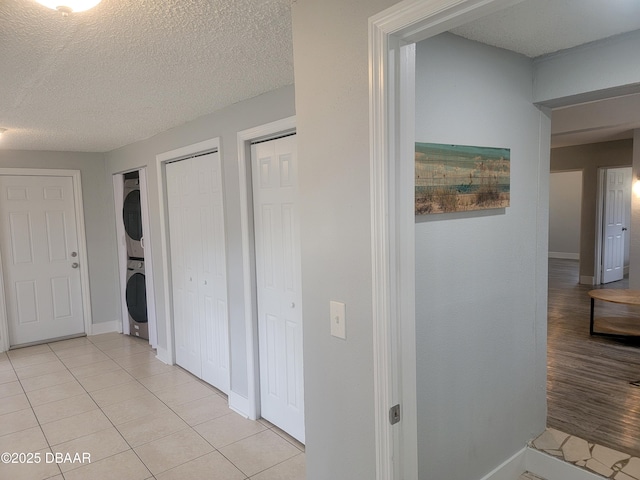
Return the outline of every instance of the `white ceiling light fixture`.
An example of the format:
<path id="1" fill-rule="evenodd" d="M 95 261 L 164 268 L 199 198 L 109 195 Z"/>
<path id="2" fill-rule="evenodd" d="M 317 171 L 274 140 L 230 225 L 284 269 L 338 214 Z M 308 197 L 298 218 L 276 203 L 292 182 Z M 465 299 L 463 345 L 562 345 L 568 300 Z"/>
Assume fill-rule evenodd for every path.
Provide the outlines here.
<path id="1" fill-rule="evenodd" d="M 71 13 L 75 13 L 88 10 L 99 4 L 102 0 L 35 0 L 39 3 L 54 10 L 61 12 L 63 16 L 67 16 Z"/>

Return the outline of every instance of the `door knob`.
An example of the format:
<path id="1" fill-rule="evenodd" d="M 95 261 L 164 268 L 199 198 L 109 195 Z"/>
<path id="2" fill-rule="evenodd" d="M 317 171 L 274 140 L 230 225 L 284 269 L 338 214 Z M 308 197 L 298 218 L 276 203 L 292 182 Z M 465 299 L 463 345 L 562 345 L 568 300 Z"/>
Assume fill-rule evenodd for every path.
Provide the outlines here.
<path id="1" fill-rule="evenodd" d="M 75 262 L 71 264 L 72 268 L 77 269 L 79 266 L 80 265 L 76 262 Z"/>
<path id="2" fill-rule="evenodd" d="M 78 255 L 77 252 L 72 252 L 71 255 L 71 257 L 76 257 Z"/>
<path id="3" fill-rule="evenodd" d="M 627 227 L 622 227 L 622 231 L 627 231 L 628 230 Z"/>
<path id="4" fill-rule="evenodd" d="M 296 303 L 292 302 L 291 301 L 290 308 L 295 308 L 295 304 Z"/>

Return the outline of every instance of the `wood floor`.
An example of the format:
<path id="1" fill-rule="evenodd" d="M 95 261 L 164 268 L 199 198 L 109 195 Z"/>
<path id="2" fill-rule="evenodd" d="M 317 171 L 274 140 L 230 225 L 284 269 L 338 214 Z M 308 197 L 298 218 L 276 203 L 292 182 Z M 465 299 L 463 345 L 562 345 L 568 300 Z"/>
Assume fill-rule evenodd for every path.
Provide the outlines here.
<path id="1" fill-rule="evenodd" d="M 622 340 L 589 336 L 589 324 L 590 302 L 587 292 L 594 287 L 578 284 L 578 261 L 551 259 L 549 265 L 548 352 L 548 426 L 599 444 L 640 457 L 640 388 L 629 383 L 640 380 L 640 338 Z M 635 328 L 640 337 L 640 307 L 633 307 L 596 301 L 596 317 L 626 317 L 625 327 L 626 331 Z M 606 288 L 628 288 L 628 279 L 602 286 Z M 606 330 L 609 326 L 596 322 L 596 330 Z"/>

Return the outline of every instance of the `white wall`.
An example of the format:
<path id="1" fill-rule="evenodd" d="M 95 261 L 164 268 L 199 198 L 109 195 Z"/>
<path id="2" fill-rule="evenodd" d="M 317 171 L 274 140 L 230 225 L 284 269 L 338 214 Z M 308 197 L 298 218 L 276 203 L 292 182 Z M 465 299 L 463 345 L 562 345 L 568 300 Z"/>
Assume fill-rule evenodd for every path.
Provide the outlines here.
<path id="1" fill-rule="evenodd" d="M 121 311 L 119 307 L 119 281 L 117 267 L 116 241 L 113 209 L 110 203 L 110 193 L 104 166 L 104 155 L 99 153 L 0 150 L 0 168 L 11 168 L 71 169 L 80 170 L 83 194 L 85 229 L 86 233 L 89 274 L 91 292 L 92 324 L 121 321 Z"/>
<path id="2" fill-rule="evenodd" d="M 246 339 L 244 307 L 240 215 L 240 205 L 236 132 L 295 115 L 293 85 L 255 97 L 162 133 L 146 140 L 129 145 L 106 154 L 107 175 L 147 166 L 151 234 L 144 240 L 152 242 L 153 262 L 158 328 L 158 346 L 163 349 L 167 347 L 163 268 L 160 244 L 160 209 L 156 161 L 155 155 L 220 136 L 226 219 L 228 288 L 229 300 L 231 375 L 231 390 L 246 398 L 248 392 L 246 354 Z"/>
<path id="3" fill-rule="evenodd" d="M 629 288 L 634 289 L 640 289 L 640 198 L 634 193 L 632 193 L 631 204 L 630 250 L 629 259 Z M 636 129 L 633 136 L 632 175 L 634 184 L 640 175 L 640 129 Z"/>
<path id="4" fill-rule="evenodd" d="M 532 104 L 532 62 L 525 57 L 445 33 L 417 44 L 416 96 L 416 142 L 426 142 L 511 148 L 511 204 L 507 209 L 470 213 L 445 214 L 416 217 L 416 316 L 419 478 L 458 480 L 479 479 L 525 446 L 528 440 L 544 430 L 546 423 L 546 253 L 540 251 L 547 246 L 547 192 L 549 161 L 550 117 Z"/>
<path id="5" fill-rule="evenodd" d="M 550 176 L 549 199 L 549 258 L 562 258 L 579 259 L 580 247 L 580 222 L 582 198 L 582 171 L 572 171 L 568 172 L 552 172 Z"/>

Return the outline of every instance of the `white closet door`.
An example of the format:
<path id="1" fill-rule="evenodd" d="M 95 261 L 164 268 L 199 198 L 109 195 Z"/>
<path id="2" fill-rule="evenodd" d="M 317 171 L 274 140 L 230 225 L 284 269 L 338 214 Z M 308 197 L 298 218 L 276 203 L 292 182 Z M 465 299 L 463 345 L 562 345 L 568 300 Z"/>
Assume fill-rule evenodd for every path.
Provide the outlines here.
<path id="1" fill-rule="evenodd" d="M 229 360 L 229 349 L 226 258 L 222 176 L 219 153 L 194 158 L 191 160 L 197 181 L 198 213 L 198 223 L 194 226 L 200 237 L 198 261 L 199 305 L 201 324 L 202 379 L 228 394 L 230 383 Z"/>
<path id="2" fill-rule="evenodd" d="M 84 326 L 81 283 L 79 264 L 73 182 L 71 177 L 37 176 L 0 176 L 0 235 L 10 340 L 11 345 L 17 345 L 84 333 Z"/>
<path id="3" fill-rule="evenodd" d="M 220 158 L 218 152 L 168 164 L 166 170 L 170 233 L 170 251 L 172 271 L 176 363 L 224 392 L 229 391 L 229 352 L 225 238 Z"/>
<path id="4" fill-rule="evenodd" d="M 197 242 L 198 237 L 192 234 L 193 226 L 193 190 L 190 184 L 192 180 L 189 175 L 187 161 L 170 163 L 166 167 L 167 192 L 169 219 L 173 306 L 173 311 L 176 357 L 176 363 L 197 376 L 201 377 L 200 324 L 197 312 L 197 282 L 194 282 L 193 253 L 194 247 L 193 243 Z"/>
<path id="5" fill-rule="evenodd" d="M 301 267 L 300 255 L 297 174 L 297 160 L 296 137 L 291 136 L 252 145 L 252 166 L 253 182 L 259 342 L 261 408 L 262 416 L 302 442 L 305 438 L 303 394 Z"/>

